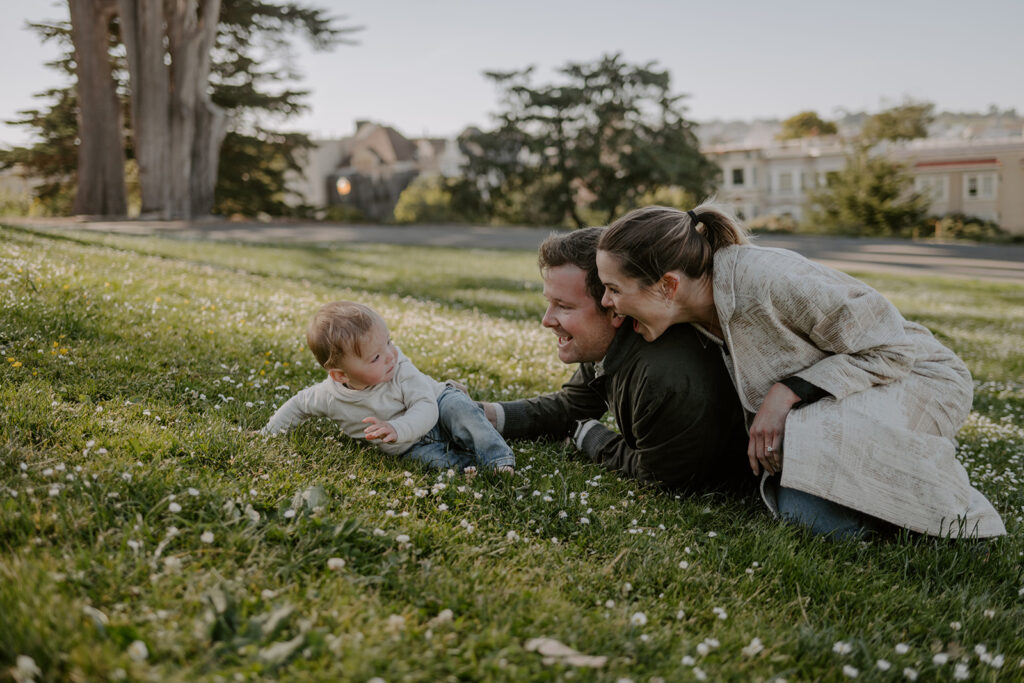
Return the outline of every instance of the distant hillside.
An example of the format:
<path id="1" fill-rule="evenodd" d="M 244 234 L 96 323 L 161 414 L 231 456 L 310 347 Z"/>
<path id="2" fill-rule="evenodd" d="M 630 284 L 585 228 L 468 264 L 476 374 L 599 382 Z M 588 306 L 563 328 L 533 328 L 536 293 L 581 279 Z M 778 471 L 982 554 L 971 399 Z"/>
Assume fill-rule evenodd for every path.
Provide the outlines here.
<path id="1" fill-rule="evenodd" d="M 1024 136 L 1024 118 L 1013 109 L 1000 110 L 993 106 L 986 112 L 939 112 L 929 128 L 929 137 L 941 139 L 985 139 Z M 769 144 L 781 130 L 781 119 L 756 119 L 752 121 L 732 120 L 715 120 L 698 122 L 697 135 L 703 146 L 718 145 L 722 144 L 760 146 Z M 841 136 L 852 137 L 857 136 L 870 114 L 866 112 L 841 112 L 835 119 Z"/>

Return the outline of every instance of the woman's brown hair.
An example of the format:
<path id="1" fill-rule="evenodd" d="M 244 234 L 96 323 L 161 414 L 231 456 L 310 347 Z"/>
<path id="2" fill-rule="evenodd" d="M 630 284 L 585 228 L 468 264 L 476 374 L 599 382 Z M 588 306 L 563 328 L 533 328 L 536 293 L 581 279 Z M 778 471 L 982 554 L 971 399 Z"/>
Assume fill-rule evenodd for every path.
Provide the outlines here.
<path id="1" fill-rule="evenodd" d="M 748 243 L 749 239 L 742 225 L 724 211 L 706 202 L 689 212 L 662 206 L 648 206 L 631 211 L 611 224 L 603 233 L 597 248 L 619 257 L 624 275 L 640 280 L 645 287 L 656 282 L 667 272 L 678 270 L 695 280 L 712 274 L 714 255 L 718 250 L 731 245 Z"/>

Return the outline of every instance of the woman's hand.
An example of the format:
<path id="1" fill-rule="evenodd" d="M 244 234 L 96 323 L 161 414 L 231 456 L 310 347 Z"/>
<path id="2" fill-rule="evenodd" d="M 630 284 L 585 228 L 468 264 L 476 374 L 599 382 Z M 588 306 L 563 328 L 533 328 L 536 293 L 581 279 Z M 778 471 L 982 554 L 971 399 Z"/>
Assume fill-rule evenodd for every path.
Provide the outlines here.
<path id="1" fill-rule="evenodd" d="M 782 449 L 786 418 L 795 403 L 800 401 L 799 396 L 782 383 L 775 383 L 767 394 L 751 425 L 749 434 L 748 457 L 754 476 L 760 475 L 759 464 L 772 475 L 782 470 Z"/>

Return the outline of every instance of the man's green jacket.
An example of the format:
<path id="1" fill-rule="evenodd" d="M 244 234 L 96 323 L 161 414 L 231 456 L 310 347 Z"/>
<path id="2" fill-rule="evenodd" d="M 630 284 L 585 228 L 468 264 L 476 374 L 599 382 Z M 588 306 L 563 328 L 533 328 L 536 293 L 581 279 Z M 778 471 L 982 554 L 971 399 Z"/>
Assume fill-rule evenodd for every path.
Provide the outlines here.
<path id="1" fill-rule="evenodd" d="M 746 480 L 755 483 L 746 457 L 747 439 L 742 410 L 718 348 L 688 324 L 675 325 L 650 344 L 632 330 L 632 320 L 628 318 L 618 331 L 602 362 L 582 364 L 560 391 L 534 398 L 501 403 L 504 413 L 503 436 L 507 438 L 571 437 L 579 421 L 602 417 L 610 408 L 621 433 L 596 424 L 583 437 L 582 450 L 593 462 L 645 482 L 673 488 L 741 483 Z"/>

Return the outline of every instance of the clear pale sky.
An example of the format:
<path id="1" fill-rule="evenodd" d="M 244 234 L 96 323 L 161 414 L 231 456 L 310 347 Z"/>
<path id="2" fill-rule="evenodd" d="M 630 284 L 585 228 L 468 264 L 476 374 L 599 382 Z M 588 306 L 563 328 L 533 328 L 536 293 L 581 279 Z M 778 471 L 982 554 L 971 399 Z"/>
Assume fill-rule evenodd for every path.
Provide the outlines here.
<path id="1" fill-rule="evenodd" d="M 570 61 L 590 61 L 619 50 L 629 62 L 654 61 L 672 74 L 674 91 L 688 94 L 689 116 L 695 120 L 785 117 L 810 108 L 827 117 L 841 109 L 875 111 L 909 97 L 935 102 L 940 110 L 982 111 L 992 104 L 1024 110 L 1024 0 L 662 0 L 517 0 L 302 0 L 346 19 L 344 24 L 365 26 L 355 46 L 339 46 L 329 53 L 313 53 L 297 39 L 297 65 L 306 77 L 300 85 L 311 90 L 311 112 L 285 124 L 324 137 L 350 135 L 356 118 L 390 123 L 407 135 L 453 135 L 469 124 L 487 126 L 497 103 L 495 90 L 481 72 L 538 66 L 538 83 L 553 76 L 551 69 Z M 57 54 L 54 46 L 40 44 L 24 26 L 25 21 L 68 16 L 66 2 L 47 0 L 0 0 L 0 121 L 16 117 L 19 110 L 36 105 L 31 94 L 62 83 L 60 76 L 42 65 Z M 14 127 L 0 124 L 0 144 L 26 142 L 25 133 Z"/>

